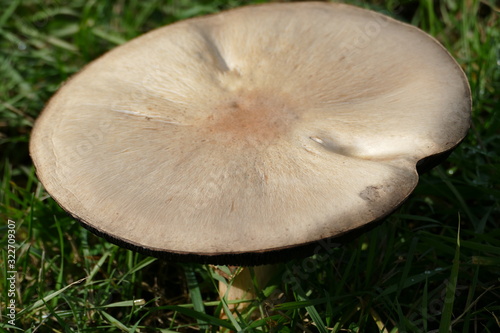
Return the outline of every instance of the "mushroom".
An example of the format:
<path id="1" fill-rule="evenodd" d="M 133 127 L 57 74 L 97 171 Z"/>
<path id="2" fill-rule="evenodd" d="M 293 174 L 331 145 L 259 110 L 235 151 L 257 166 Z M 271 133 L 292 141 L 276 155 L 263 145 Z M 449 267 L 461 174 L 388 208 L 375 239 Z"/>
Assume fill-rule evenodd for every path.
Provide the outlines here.
<path id="1" fill-rule="evenodd" d="M 343 236 L 381 220 L 403 203 L 417 185 L 419 172 L 435 166 L 465 138 L 470 123 L 471 97 L 467 79 L 458 64 L 436 40 L 415 27 L 374 12 L 343 4 L 342 3 L 277 3 L 245 7 L 205 17 L 189 19 L 150 32 L 114 49 L 90 64 L 68 81 L 48 103 L 33 129 L 30 150 L 40 180 L 53 198 L 86 228 L 118 245 L 150 255 L 174 260 L 216 264 L 255 265 L 286 260 L 293 253 L 307 254 L 319 240 Z"/>

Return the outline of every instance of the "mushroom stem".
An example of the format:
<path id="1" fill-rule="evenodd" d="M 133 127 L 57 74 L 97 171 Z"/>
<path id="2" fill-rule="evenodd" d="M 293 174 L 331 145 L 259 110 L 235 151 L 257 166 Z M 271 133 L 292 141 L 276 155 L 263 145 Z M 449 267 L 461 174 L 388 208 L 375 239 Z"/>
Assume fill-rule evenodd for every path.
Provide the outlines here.
<path id="1" fill-rule="evenodd" d="M 252 304 L 249 302 L 240 303 L 231 301 L 248 300 L 253 300 L 257 299 L 259 291 L 261 291 L 269 282 L 279 269 L 281 265 L 261 265 L 263 266 L 245 267 L 234 266 L 230 267 L 231 271 L 235 273 L 227 279 L 227 283 L 223 282 L 219 282 L 219 297 L 227 301 L 229 310 L 233 313 L 238 312 L 242 312 Z M 251 315 L 253 317 L 257 317 L 260 315 L 254 310 Z M 227 314 L 223 312 L 221 315 L 222 318 L 227 318 Z"/>

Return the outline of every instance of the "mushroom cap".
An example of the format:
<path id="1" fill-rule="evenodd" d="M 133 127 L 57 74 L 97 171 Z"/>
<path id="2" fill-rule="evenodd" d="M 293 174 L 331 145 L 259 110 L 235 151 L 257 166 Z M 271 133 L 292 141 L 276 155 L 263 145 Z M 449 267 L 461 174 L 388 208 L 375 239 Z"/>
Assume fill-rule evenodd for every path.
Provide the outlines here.
<path id="1" fill-rule="evenodd" d="M 30 149 L 39 178 L 52 197 L 67 211 L 91 230 L 123 246 L 152 255 L 180 260 L 233 264 L 255 264 L 282 258 L 283 251 L 312 244 L 322 239 L 340 236 L 387 216 L 409 196 L 418 182 L 417 164 L 427 161 L 433 166 L 437 156 L 443 156 L 461 142 L 469 129 L 471 106 L 470 88 L 463 71 L 445 49 L 433 38 L 416 28 L 374 12 L 343 4 L 309 2 L 250 6 L 180 22 L 150 32 L 112 50 L 87 66 L 64 85 L 47 105 L 33 129 Z"/>

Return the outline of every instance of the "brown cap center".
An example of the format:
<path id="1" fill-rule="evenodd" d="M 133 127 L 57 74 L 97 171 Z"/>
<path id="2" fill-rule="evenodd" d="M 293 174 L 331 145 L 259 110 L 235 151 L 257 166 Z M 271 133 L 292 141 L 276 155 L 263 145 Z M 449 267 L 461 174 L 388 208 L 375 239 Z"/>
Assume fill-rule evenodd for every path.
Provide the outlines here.
<path id="1" fill-rule="evenodd" d="M 233 144 L 260 146 L 266 146 L 270 145 L 287 134 L 293 122 L 298 118 L 297 114 L 293 111 L 288 100 L 279 96 L 272 96 L 268 94 L 256 93 L 252 93 L 240 94 L 235 98 L 225 100 L 218 106 L 214 109 L 212 114 L 207 118 L 206 127 L 210 136 L 216 138 L 218 142 Z"/>

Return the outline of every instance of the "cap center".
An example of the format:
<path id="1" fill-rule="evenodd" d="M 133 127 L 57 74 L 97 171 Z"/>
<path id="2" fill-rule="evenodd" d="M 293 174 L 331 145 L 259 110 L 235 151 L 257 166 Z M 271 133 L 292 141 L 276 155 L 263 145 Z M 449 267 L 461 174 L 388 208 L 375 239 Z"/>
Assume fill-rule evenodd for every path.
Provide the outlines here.
<path id="1" fill-rule="evenodd" d="M 219 140 L 229 143 L 236 143 L 258 145 L 269 145 L 285 135 L 289 130 L 292 124 L 298 117 L 292 110 L 286 99 L 271 95 L 252 92 L 252 93 L 241 94 L 234 98 L 228 99 L 215 108 L 213 113 L 207 119 L 207 128 L 210 134 Z"/>

